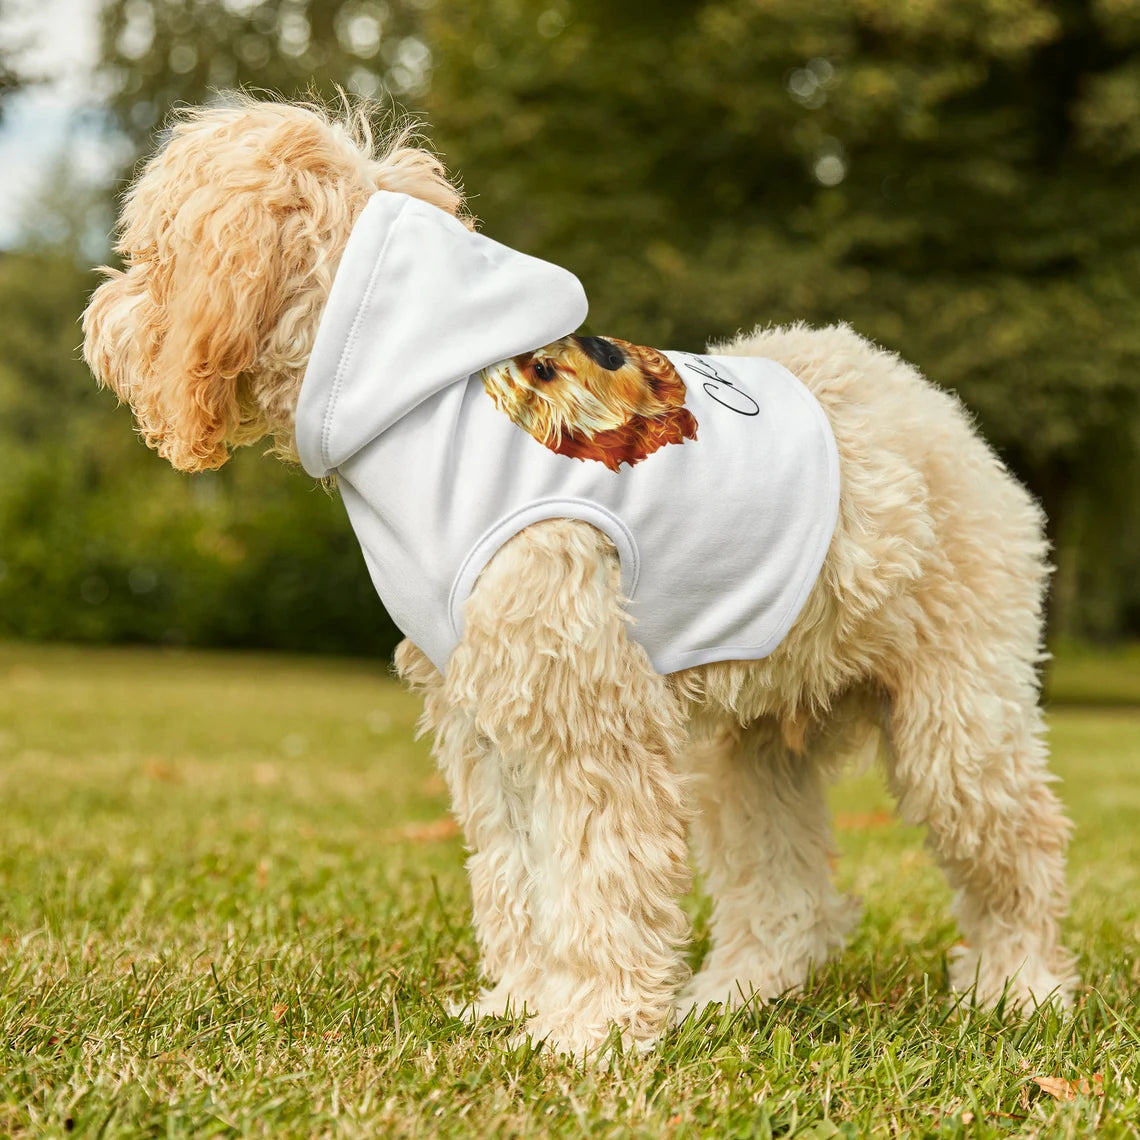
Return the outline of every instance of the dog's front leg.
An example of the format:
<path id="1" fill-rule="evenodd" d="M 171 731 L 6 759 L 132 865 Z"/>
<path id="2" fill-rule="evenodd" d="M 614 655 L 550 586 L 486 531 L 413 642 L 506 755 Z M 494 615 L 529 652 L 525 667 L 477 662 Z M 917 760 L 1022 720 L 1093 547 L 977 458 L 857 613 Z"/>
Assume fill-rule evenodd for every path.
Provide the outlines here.
<path id="1" fill-rule="evenodd" d="M 453 813 L 462 829 L 470 854 L 466 864 L 472 887 L 473 919 L 480 955 L 481 975 L 490 984 L 474 1000 L 457 1005 L 457 1011 L 470 1019 L 517 1014 L 533 1008 L 541 957 L 532 951 L 530 919 L 526 905 L 529 870 L 527 821 L 531 811 L 532 796 L 526 770 L 513 766 L 477 727 L 475 705 L 454 692 L 428 658 L 409 640 L 397 647 L 395 662 L 398 675 L 425 700 L 420 729 L 434 735 L 433 752 L 451 795 Z"/>
<path id="2" fill-rule="evenodd" d="M 506 923 L 512 941 L 522 928 L 528 1035 L 561 1052 L 581 1056 L 598 1051 L 616 1025 L 627 1045 L 648 1048 L 667 1025 L 676 991 L 687 974 L 681 953 L 689 930 L 678 900 L 689 885 L 681 781 L 673 764 L 683 736 L 680 710 L 667 682 L 653 671 L 642 649 L 627 638 L 616 558 L 604 536 L 586 524 L 559 521 L 533 525 L 505 546 L 486 569 L 467 605 L 464 638 L 447 664 L 446 690 L 472 728 L 473 771 L 492 757 L 499 779 L 465 801 L 478 923 L 484 952 L 503 943 L 491 927 Z"/>

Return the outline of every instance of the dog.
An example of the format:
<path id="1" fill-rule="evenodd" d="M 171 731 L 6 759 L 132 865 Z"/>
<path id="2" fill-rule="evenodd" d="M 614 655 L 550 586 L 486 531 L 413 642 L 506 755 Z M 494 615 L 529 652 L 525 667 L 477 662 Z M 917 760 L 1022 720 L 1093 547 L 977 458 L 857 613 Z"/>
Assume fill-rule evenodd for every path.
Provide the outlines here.
<path id="1" fill-rule="evenodd" d="M 615 472 L 624 463 L 632 467 L 663 446 L 698 437 L 695 416 L 684 406 L 686 385 L 668 359 L 657 350 L 614 338 L 571 336 L 483 370 L 480 374 L 486 391 L 511 420 L 556 453 L 584 460 L 597 460 Z"/>
<path id="2" fill-rule="evenodd" d="M 746 386 L 739 371 L 762 359 L 821 415 L 838 465 L 837 495 L 817 560 L 778 644 L 749 658 L 655 660 L 630 622 L 632 585 L 619 530 L 587 512 L 527 516 L 474 571 L 451 634 L 433 649 L 407 639 L 396 650 L 396 672 L 424 698 L 424 717 L 465 838 L 484 988 L 468 1005 L 469 1016 L 525 1014 L 521 1034 L 573 1057 L 600 1055 L 615 1029 L 627 1047 L 650 1048 L 675 1019 L 719 1002 L 732 1006 L 794 992 L 843 943 L 857 916 L 831 883 L 826 782 L 875 733 L 902 819 L 926 826 L 929 845 L 956 892 L 954 910 L 965 941 L 951 956 L 950 984 L 985 1005 L 1069 1004 L 1077 978 L 1058 931 L 1067 907 L 1064 858 L 1070 827 L 1052 789 L 1037 693 L 1047 555 L 1040 509 L 978 435 L 958 401 L 846 326 L 761 328 L 701 355 L 664 353 L 573 333 L 585 310 L 561 278 L 568 301 L 556 320 L 543 316 L 500 356 L 479 360 L 485 320 L 412 338 L 391 313 L 444 246 L 491 259 L 446 288 L 480 291 L 483 318 L 498 320 L 493 270 L 503 249 L 480 237 L 440 162 L 405 134 L 378 146 L 362 115 L 243 98 L 182 113 L 124 198 L 117 248 L 124 267 L 107 270 L 84 315 L 85 356 L 97 379 L 132 407 L 144 440 L 181 471 L 220 467 L 234 447 L 268 439 L 278 457 L 339 476 L 351 515 L 360 480 L 328 465 L 306 374 L 324 377 L 333 400 L 339 376 L 322 321 L 359 269 L 369 349 L 399 362 L 376 380 L 377 402 L 398 400 L 404 380 L 446 365 L 454 348 L 479 382 L 429 395 L 453 417 L 480 416 L 479 463 L 490 469 L 499 446 L 607 487 L 696 463 L 724 423 L 753 424 L 768 381 Z M 736 493 L 737 537 L 747 546 L 776 434 L 705 493 Z M 370 213 L 399 212 L 410 237 L 397 260 L 352 267 L 354 233 Z M 710 952 L 693 977 L 685 964 L 690 839 L 712 904 Z M 695 510 L 665 503 L 646 517 L 668 521 L 660 553 L 681 567 Z M 696 580 L 711 591 L 749 576 L 721 571 L 737 548 L 731 540 L 694 554 Z M 439 450 L 443 472 L 456 439 L 438 439 L 413 411 L 416 447 Z M 371 569 L 394 556 L 378 532 L 364 545 Z M 421 606 L 425 644 L 445 619 Z M 465 480 L 440 478 L 439 497 L 466 494 Z M 420 542 L 413 513 L 395 545 Z M 345 409 L 344 424 L 371 413 L 367 400 Z M 510 272 L 540 272 L 517 253 Z"/>

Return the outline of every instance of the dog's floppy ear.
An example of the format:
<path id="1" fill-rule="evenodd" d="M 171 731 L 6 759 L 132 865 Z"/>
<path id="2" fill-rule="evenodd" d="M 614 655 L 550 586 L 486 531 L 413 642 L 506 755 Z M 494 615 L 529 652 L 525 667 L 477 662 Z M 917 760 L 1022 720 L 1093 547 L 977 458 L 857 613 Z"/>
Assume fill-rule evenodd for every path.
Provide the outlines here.
<path id="1" fill-rule="evenodd" d="M 260 435 L 252 421 L 255 409 L 242 399 L 243 376 L 255 367 L 269 327 L 280 313 L 282 292 L 291 282 L 285 263 L 302 252 L 281 229 L 289 207 L 266 193 L 266 186 L 230 189 L 227 193 L 200 186 L 172 215 L 169 204 L 155 200 L 148 186 L 127 200 L 121 249 L 126 255 L 127 271 L 105 270 L 109 277 L 93 296 L 84 317 L 85 355 L 97 378 L 130 403 L 145 441 L 179 470 L 196 471 L 222 466 L 230 454 L 227 445 Z M 132 239 L 144 232 L 148 237 L 136 246 Z"/>
<path id="2" fill-rule="evenodd" d="M 132 389 L 144 374 L 143 358 L 147 352 L 145 344 L 149 322 L 145 317 L 151 307 L 144 266 L 136 266 L 127 271 L 102 266 L 100 272 L 107 278 L 95 291 L 83 315 L 84 355 L 91 370 L 101 385 L 112 389 L 121 401 L 133 404 Z"/>
<path id="3" fill-rule="evenodd" d="M 153 357 L 154 382 L 160 398 L 157 417 L 148 425 L 139 420 L 148 442 L 177 468 L 194 471 L 220 466 L 228 457 L 227 442 L 242 443 L 243 427 L 248 427 L 239 396 L 240 379 L 257 365 L 260 351 L 271 321 L 276 318 L 288 276 L 285 270 L 287 235 L 281 231 L 280 204 L 262 199 L 255 189 L 190 202 L 165 237 L 166 250 L 151 274 L 151 291 L 159 308 L 171 315 Z"/>

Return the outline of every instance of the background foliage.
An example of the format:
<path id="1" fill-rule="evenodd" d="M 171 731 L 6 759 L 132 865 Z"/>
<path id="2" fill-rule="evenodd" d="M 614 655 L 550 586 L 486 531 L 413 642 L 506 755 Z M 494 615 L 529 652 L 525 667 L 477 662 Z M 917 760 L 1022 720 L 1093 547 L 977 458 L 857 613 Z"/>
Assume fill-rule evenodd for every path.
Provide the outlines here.
<path id="1" fill-rule="evenodd" d="M 1140 634 L 1140 193 L 1140 0 L 913 0 L 905 5 L 876 0 L 403 0 L 111 0 L 106 9 L 101 80 L 110 92 L 104 128 L 146 153 L 169 106 L 238 84 L 329 97 L 337 84 L 421 115 L 490 235 L 573 268 L 587 285 L 592 330 L 689 350 L 759 322 L 847 320 L 960 393 L 1009 464 L 1046 504 L 1056 549 L 1053 633 L 1103 637 Z M 0 440 L 10 461 L 0 495 L 0 631 L 21 636 L 159 640 L 363 650 L 390 645 L 395 635 L 374 598 L 339 505 L 277 465 L 246 454 L 212 477 L 177 477 L 130 436 L 127 416 L 94 390 L 76 353 L 76 318 L 93 279 L 59 240 L 0 257 Z"/>

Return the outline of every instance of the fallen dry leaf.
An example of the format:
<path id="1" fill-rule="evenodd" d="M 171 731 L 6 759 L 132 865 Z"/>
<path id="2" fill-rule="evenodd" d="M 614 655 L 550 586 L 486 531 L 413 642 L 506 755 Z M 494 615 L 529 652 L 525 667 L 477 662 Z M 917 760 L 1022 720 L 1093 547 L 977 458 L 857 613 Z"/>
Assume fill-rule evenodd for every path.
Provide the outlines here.
<path id="1" fill-rule="evenodd" d="M 1058 1100 L 1066 1101 L 1075 1099 L 1079 1095 L 1090 1095 L 1103 1096 L 1103 1074 L 1093 1074 L 1091 1082 L 1085 1078 L 1074 1080 L 1056 1077 L 1036 1076 L 1032 1079 L 1044 1092 Z"/>
<path id="2" fill-rule="evenodd" d="M 448 816 L 424 823 L 409 823 L 397 829 L 393 834 L 394 839 L 418 843 L 433 842 L 449 839 L 459 834 L 460 830 L 458 825 L 452 817 Z"/>
<path id="3" fill-rule="evenodd" d="M 259 786 L 264 787 L 272 786 L 278 782 L 279 776 L 278 770 L 273 764 L 265 762 L 259 762 L 253 766 L 252 774 L 254 782 Z"/>
<path id="4" fill-rule="evenodd" d="M 149 757 L 143 761 L 142 771 L 147 778 L 162 782 L 173 783 L 181 783 L 183 778 L 181 772 L 173 765 L 158 757 Z"/>
<path id="5" fill-rule="evenodd" d="M 834 825 L 837 830 L 852 830 L 878 828 L 888 826 L 894 822 L 895 818 L 891 813 L 881 810 L 867 813 L 837 813 L 834 818 Z"/>

